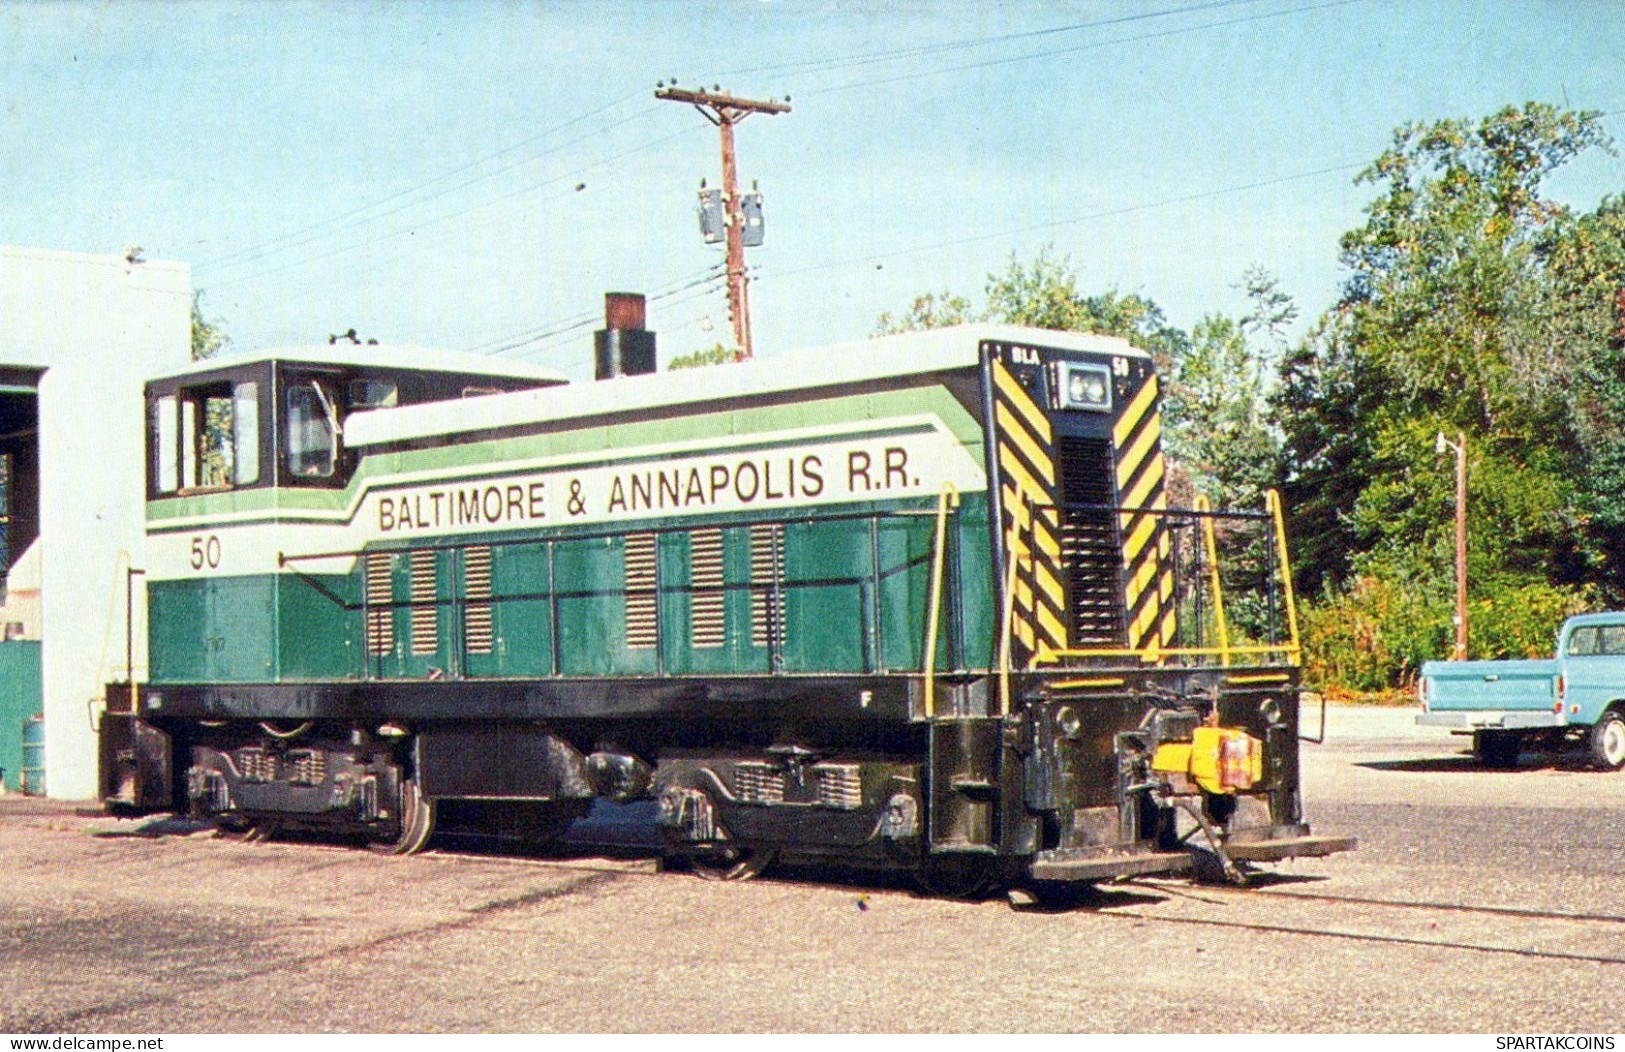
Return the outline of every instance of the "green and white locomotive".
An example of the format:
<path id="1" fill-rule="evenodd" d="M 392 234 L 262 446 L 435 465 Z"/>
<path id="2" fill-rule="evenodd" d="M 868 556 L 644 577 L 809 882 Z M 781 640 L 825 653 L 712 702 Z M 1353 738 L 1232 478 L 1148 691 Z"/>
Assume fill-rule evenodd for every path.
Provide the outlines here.
<path id="1" fill-rule="evenodd" d="M 187 810 L 239 830 L 309 829 L 360 836 L 386 852 L 421 849 L 439 822 L 538 837 L 557 832 L 596 799 L 655 802 L 666 853 L 709 875 L 749 877 L 777 857 L 909 870 L 942 892 L 973 892 L 999 883 L 1092 882 L 1137 874 L 1331 853 L 1352 843 L 1309 833 L 1299 796 L 1297 638 L 1278 506 L 1244 514 L 1168 508 L 1156 374 L 1150 357 L 1115 338 L 980 325 L 901 335 L 721 367 L 654 374 L 653 337 L 624 302 L 633 324 L 599 333 L 599 382 L 584 384 L 413 352 L 341 345 L 198 367 L 149 383 L 148 683 L 111 691 L 102 724 L 102 785 L 110 805 L 127 810 Z"/>

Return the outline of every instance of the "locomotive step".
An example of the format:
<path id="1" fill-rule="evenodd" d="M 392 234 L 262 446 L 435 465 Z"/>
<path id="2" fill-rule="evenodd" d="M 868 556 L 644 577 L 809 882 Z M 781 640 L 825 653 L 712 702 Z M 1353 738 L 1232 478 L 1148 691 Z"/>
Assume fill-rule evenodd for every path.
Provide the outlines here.
<path id="1" fill-rule="evenodd" d="M 1320 857 L 1340 852 L 1355 850 L 1358 838 L 1347 836 L 1299 836 L 1294 837 L 1257 841 L 1227 842 L 1223 850 L 1232 860 L 1258 862 L 1268 862 L 1297 857 Z"/>
<path id="2" fill-rule="evenodd" d="M 1091 881 L 1188 869 L 1194 865 L 1192 855 L 1182 852 L 1089 855 L 1066 851 L 1049 851 L 1036 856 L 1031 869 L 1032 879 L 1044 881 Z"/>

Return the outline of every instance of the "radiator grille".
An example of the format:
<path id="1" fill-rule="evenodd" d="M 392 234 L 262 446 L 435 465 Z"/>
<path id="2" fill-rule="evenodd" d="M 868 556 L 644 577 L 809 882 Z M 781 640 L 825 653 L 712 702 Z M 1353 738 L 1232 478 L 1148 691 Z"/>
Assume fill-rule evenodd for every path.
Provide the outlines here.
<path id="1" fill-rule="evenodd" d="M 657 549 L 655 535 L 651 533 L 634 533 L 626 536 L 624 550 L 626 601 L 626 646 L 633 649 L 647 649 L 655 647 L 658 641 Z"/>
<path id="2" fill-rule="evenodd" d="M 1115 514 L 1111 446 L 1109 440 L 1062 437 L 1058 444 L 1064 510 L 1061 534 L 1062 559 L 1066 570 L 1069 611 L 1075 645 L 1122 645 L 1124 628 L 1120 547 Z"/>
<path id="3" fill-rule="evenodd" d="M 777 586 L 781 578 L 783 555 L 783 530 L 779 525 L 763 524 L 750 527 L 751 613 L 751 644 L 757 647 L 767 647 L 773 641 L 782 637 L 784 602 L 782 590 Z"/>
<path id="4" fill-rule="evenodd" d="M 432 655 L 438 651 L 437 554 L 434 550 L 417 550 L 410 554 L 410 598 L 411 606 L 410 629 L 410 648 L 413 656 Z"/>
<path id="5" fill-rule="evenodd" d="M 365 558 L 366 644 L 369 656 L 380 656 L 392 652 L 394 640 L 394 624 L 392 570 L 392 557 L 387 553 L 370 553 Z"/>
<path id="6" fill-rule="evenodd" d="M 697 648 L 723 646 L 726 640 L 724 574 L 724 540 L 721 528 L 693 530 L 690 535 L 691 635 L 692 645 Z"/>
<path id="7" fill-rule="evenodd" d="M 492 653 L 494 640 L 491 598 L 492 592 L 492 554 L 490 546 L 475 546 L 464 550 L 465 607 L 464 612 L 465 647 L 468 653 L 484 655 Z"/>

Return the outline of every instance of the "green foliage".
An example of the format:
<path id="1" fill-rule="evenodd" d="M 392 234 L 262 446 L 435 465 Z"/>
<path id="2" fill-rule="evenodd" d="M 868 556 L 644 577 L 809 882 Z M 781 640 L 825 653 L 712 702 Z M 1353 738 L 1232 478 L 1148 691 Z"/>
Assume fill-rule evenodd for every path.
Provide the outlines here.
<path id="1" fill-rule="evenodd" d="M 1314 628 L 1321 674 L 1342 685 L 1371 689 L 1405 680 L 1424 659 L 1448 654 L 1453 593 L 1454 457 L 1435 452 L 1435 435 L 1464 436 L 1469 455 L 1468 501 L 1471 650 L 1474 656 L 1517 656 L 1545 650 L 1561 617 L 1605 595 L 1625 595 L 1625 519 L 1625 483 L 1614 482 L 1625 463 L 1625 363 L 1608 343 L 1608 305 L 1625 277 L 1625 224 L 1615 203 L 1580 218 L 1541 194 L 1544 179 L 1575 156 L 1609 146 L 1596 116 L 1529 102 L 1482 119 L 1407 125 L 1358 181 L 1378 188 L 1363 226 L 1342 238 L 1342 258 L 1350 273 L 1342 301 L 1281 364 L 1281 386 L 1272 400 L 1284 434 L 1283 479 L 1293 534 L 1299 542 L 1299 585 L 1328 597 L 1305 618 Z"/>
<path id="2" fill-rule="evenodd" d="M 916 298 L 908 311 L 899 317 L 895 317 L 888 312 L 882 314 L 878 321 L 875 335 L 879 336 L 954 326 L 977 320 L 973 314 L 970 300 L 946 291 L 939 293 L 927 293 Z"/>
<path id="3" fill-rule="evenodd" d="M 687 354 L 674 357 L 668 362 L 667 369 L 672 370 L 692 368 L 732 363 L 737 360 L 737 353 L 735 349 L 727 347 L 720 342 L 710 348 L 699 350 Z"/>
<path id="4" fill-rule="evenodd" d="M 200 289 L 194 292 L 191 307 L 191 357 L 193 361 L 215 358 L 230 347 L 230 337 L 225 333 L 222 319 L 208 320 L 204 318 L 201 306 L 203 293 Z"/>
<path id="5" fill-rule="evenodd" d="M 1363 576 L 1342 592 L 1306 606 L 1301 613 L 1307 683 L 1335 690 L 1373 692 L 1412 686 L 1423 662 L 1449 657 L 1455 639 L 1453 590 L 1419 588 L 1413 583 Z M 1486 588 L 1468 605 L 1470 659 L 1494 659 L 1551 656 L 1558 627 L 1566 617 L 1593 608 L 1593 598 L 1585 591 L 1556 587 L 1541 581 Z"/>
<path id="6" fill-rule="evenodd" d="M 1193 328 L 1188 346 L 1175 363 L 1165 405 L 1167 450 L 1189 475 L 1191 484 L 1216 507 L 1262 508 L 1265 490 L 1273 485 L 1280 439 L 1268 422 L 1265 383 L 1267 359 L 1245 335 L 1241 323 L 1220 315 L 1207 315 Z"/>
<path id="7" fill-rule="evenodd" d="M 1299 613 L 1307 684 L 1353 691 L 1378 691 L 1412 682 L 1421 662 L 1448 653 L 1452 632 L 1449 596 L 1436 595 L 1393 582 L 1368 577 L 1355 579 L 1345 592 L 1325 597 L 1321 603 L 1309 604 Z"/>

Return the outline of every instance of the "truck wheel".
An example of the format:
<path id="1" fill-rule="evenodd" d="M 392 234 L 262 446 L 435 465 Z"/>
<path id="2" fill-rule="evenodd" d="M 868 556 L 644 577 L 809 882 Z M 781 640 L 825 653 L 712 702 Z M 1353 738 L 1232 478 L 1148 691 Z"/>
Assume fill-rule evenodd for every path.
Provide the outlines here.
<path id="1" fill-rule="evenodd" d="M 1594 765 L 1604 770 L 1618 770 L 1625 766 L 1625 716 L 1616 710 L 1608 710 L 1592 728 L 1588 740 L 1590 757 Z"/>
<path id="2" fill-rule="evenodd" d="M 1474 754 L 1485 767 L 1506 769 L 1515 767 L 1522 747 L 1522 737 L 1519 733 L 1504 731 L 1479 731 L 1474 733 Z"/>

